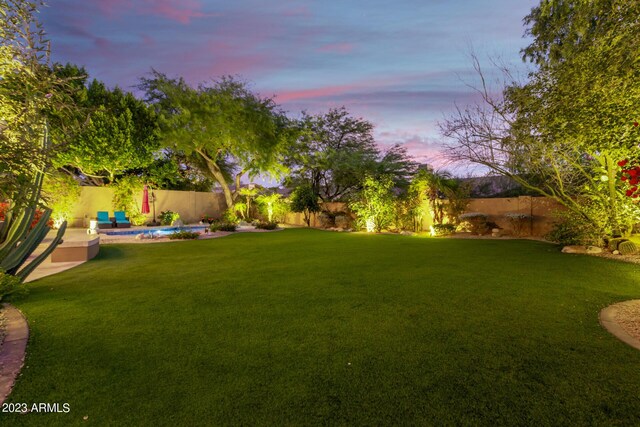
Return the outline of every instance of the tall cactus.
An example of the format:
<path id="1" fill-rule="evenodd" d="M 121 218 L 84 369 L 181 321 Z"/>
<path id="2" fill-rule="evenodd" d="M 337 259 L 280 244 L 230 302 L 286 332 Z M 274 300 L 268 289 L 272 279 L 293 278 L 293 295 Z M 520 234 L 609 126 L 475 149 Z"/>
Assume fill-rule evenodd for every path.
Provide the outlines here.
<path id="1" fill-rule="evenodd" d="M 35 174 L 33 182 L 27 187 L 23 193 L 18 195 L 12 200 L 5 216 L 5 221 L 0 224 L 0 271 L 17 277 L 23 281 L 55 248 L 62 240 L 67 224 L 63 223 L 54 239 L 44 252 L 31 261 L 27 266 L 21 269 L 29 257 L 44 239 L 50 230 L 48 223 L 51 213 L 51 209 L 45 208 L 43 213 L 34 227 L 29 229 L 35 217 L 36 211 L 40 197 L 45 172 L 39 171 Z M 43 141 L 43 148 L 48 148 L 49 142 L 46 130 Z M 21 204 L 16 204 L 16 200 L 20 200 Z"/>

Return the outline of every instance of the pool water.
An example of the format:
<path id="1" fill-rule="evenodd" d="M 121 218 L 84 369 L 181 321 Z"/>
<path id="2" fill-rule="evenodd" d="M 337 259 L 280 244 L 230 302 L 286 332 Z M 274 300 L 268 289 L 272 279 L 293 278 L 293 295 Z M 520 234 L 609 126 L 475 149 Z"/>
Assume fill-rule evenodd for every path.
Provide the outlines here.
<path id="1" fill-rule="evenodd" d="M 169 227 L 146 229 L 127 230 L 109 231 L 101 231 L 101 234 L 105 234 L 109 236 L 129 236 L 142 234 L 146 236 L 155 236 L 159 237 L 168 235 L 180 231 L 203 231 L 209 227 L 203 226 L 184 226 L 182 227 Z"/>

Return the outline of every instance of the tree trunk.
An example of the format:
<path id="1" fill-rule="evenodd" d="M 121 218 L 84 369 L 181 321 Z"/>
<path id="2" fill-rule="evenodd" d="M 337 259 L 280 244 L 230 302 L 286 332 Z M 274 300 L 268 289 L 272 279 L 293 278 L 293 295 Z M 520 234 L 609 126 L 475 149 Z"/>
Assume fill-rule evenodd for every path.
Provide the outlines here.
<path id="1" fill-rule="evenodd" d="M 232 208 L 234 202 L 234 198 L 221 170 L 214 160 L 207 155 L 204 151 L 200 150 L 196 150 L 197 153 L 202 156 L 206 163 L 209 170 L 215 179 L 220 185 L 223 191 L 225 197 L 225 201 L 228 209 Z"/>

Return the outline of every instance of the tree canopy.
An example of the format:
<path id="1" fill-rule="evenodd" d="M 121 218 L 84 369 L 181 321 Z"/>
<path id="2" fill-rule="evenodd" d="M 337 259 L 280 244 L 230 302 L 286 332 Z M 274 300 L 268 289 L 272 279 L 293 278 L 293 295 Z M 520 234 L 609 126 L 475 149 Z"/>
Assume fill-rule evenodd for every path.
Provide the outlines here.
<path id="1" fill-rule="evenodd" d="M 129 93 L 123 91 L 119 88 L 109 89 L 101 82 L 94 80 L 86 86 L 86 72 L 72 65 L 54 67 L 54 72 L 63 76 L 75 76 L 75 89 L 74 97 L 77 108 L 73 117 L 68 114 L 52 113 L 52 124 L 56 124 L 53 135 L 65 143 L 64 148 L 57 153 L 54 165 L 81 176 L 93 184 L 102 185 L 107 180 L 112 183 L 117 176 L 128 170 L 148 166 L 154 159 L 154 153 L 159 149 L 157 119 L 153 110 Z"/>
<path id="2" fill-rule="evenodd" d="M 290 152 L 287 158 L 287 164 L 292 171 L 287 183 L 292 186 L 309 183 L 317 195 L 324 201 L 344 200 L 359 190 L 367 174 L 378 176 L 385 174 L 391 174 L 399 185 L 406 186 L 416 166 L 410 159 L 405 148 L 397 145 L 383 152 L 377 147 L 373 134 L 374 124 L 361 118 L 352 117 L 346 109 L 343 107 L 331 109 L 325 114 L 311 115 L 305 113 L 299 122 L 300 134 L 296 146 Z"/>
<path id="3" fill-rule="evenodd" d="M 263 98 L 251 92 L 245 83 L 227 76 L 195 88 L 188 85 L 182 78 L 172 79 L 157 71 L 153 71 L 151 77 L 142 79 L 140 86 L 146 93 L 147 101 L 151 103 L 160 117 L 161 137 L 164 146 L 182 151 L 188 156 L 194 155 L 200 160 L 204 171 L 212 176 L 223 190 L 228 207 L 232 206 L 238 195 L 241 177 L 246 174 L 252 177 L 262 173 L 279 176 L 285 170 L 280 162 L 291 135 L 289 121 L 271 98 Z M 235 183 L 235 191 L 231 190 L 229 183 L 231 177 Z"/>

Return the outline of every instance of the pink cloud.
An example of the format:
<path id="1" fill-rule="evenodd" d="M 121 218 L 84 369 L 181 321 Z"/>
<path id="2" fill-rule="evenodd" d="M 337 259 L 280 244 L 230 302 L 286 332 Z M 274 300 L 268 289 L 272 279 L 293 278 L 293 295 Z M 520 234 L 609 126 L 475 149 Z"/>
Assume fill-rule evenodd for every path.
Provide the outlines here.
<path id="1" fill-rule="evenodd" d="M 283 13 L 284 16 L 302 17 L 307 17 L 311 16 L 311 12 L 307 6 L 298 6 L 285 10 Z"/>
<path id="2" fill-rule="evenodd" d="M 338 53 L 343 54 L 349 53 L 353 51 L 354 45 L 350 43 L 336 43 L 332 44 L 328 44 L 316 49 L 320 52 Z"/>
<path id="3" fill-rule="evenodd" d="M 99 8 L 101 12 L 109 16 L 113 16 L 117 14 L 120 14 L 124 11 L 132 8 L 132 0 L 102 0 L 97 3 Z"/>
<path id="4" fill-rule="evenodd" d="M 319 88 L 293 91 L 280 91 L 276 99 L 280 102 L 286 102 L 304 99 L 312 99 L 343 94 L 358 88 L 358 85 L 339 85 L 337 86 L 331 86 Z"/>
<path id="5" fill-rule="evenodd" d="M 143 0 L 147 9 L 151 11 L 151 13 L 162 16 L 182 24 L 188 24 L 192 18 L 204 17 L 205 15 L 201 10 L 201 5 L 199 1 L 195 0 Z"/>
<path id="6" fill-rule="evenodd" d="M 192 18 L 197 18 L 207 16 L 202 11 L 202 6 L 199 0 L 102 0 L 96 3 L 100 11 L 110 17 L 121 15 L 132 9 L 139 15 L 151 14 L 161 16 L 173 21 L 183 24 L 188 24 Z"/>

